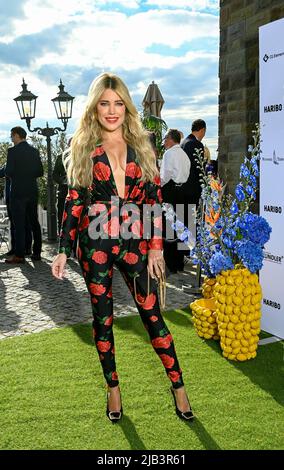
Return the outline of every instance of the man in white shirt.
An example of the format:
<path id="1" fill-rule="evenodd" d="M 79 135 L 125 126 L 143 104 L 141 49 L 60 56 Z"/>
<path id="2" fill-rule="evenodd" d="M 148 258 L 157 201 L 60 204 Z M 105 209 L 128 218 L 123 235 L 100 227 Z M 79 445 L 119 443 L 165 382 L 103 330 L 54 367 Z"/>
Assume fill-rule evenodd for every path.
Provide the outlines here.
<path id="1" fill-rule="evenodd" d="M 181 136 L 179 131 L 175 129 L 169 129 L 164 138 L 164 146 L 166 150 L 163 156 L 160 171 L 161 183 L 162 187 L 171 181 L 176 184 L 181 184 L 186 182 L 189 176 L 190 170 L 190 161 L 186 153 L 182 150 L 180 146 L 180 142 Z"/>
<path id="2" fill-rule="evenodd" d="M 176 204 L 181 204 L 185 205 L 187 202 L 185 197 L 184 186 L 189 177 L 191 163 L 186 153 L 181 149 L 180 144 L 181 136 L 180 131 L 173 129 L 169 129 L 164 138 L 164 147 L 166 148 L 161 165 L 160 172 L 163 200 L 165 202 L 171 203 L 176 211 Z M 165 240 L 164 247 L 164 256 L 166 264 L 171 273 L 175 273 L 178 271 L 182 271 L 184 267 L 184 251 L 178 249 L 178 241 L 169 240 Z"/>

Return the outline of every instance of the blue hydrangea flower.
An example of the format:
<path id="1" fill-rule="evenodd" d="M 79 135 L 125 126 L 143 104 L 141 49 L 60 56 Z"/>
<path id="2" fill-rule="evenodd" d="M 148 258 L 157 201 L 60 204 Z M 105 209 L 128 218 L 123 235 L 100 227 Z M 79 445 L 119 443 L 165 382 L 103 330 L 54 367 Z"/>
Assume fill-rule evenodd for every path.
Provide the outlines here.
<path id="1" fill-rule="evenodd" d="M 225 271 L 234 267 L 232 260 L 228 255 L 225 255 L 221 252 L 218 251 L 214 253 L 209 262 L 209 266 L 210 270 L 215 277 L 218 274 L 223 270 Z"/>
<path id="2" fill-rule="evenodd" d="M 249 240 L 244 239 L 236 242 L 235 247 L 235 251 L 237 255 L 240 259 L 245 267 L 247 267 L 250 272 L 255 273 L 261 269 L 264 255 L 263 256 L 263 251 L 260 245 L 256 244 Z"/>
<path id="3" fill-rule="evenodd" d="M 272 229 L 266 220 L 262 217 L 252 213 L 248 211 L 240 220 L 239 227 L 242 234 L 245 238 L 256 244 L 259 244 L 262 248 L 265 243 L 269 240 Z"/>

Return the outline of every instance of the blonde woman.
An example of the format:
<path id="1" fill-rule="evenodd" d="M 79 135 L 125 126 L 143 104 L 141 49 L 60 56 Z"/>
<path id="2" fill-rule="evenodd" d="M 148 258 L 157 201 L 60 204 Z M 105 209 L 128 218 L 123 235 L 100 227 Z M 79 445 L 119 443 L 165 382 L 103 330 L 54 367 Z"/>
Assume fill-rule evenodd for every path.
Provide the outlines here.
<path id="1" fill-rule="evenodd" d="M 160 223 L 160 216 L 153 220 L 153 225 L 156 229 L 155 234 L 148 240 L 143 237 L 142 213 L 144 204 L 159 205 L 161 201 L 159 180 L 155 163 L 155 157 L 147 133 L 143 130 L 138 113 L 130 97 L 128 89 L 120 78 L 110 73 L 104 73 L 95 79 L 90 88 L 86 107 L 72 141 L 68 164 L 69 192 L 66 199 L 59 249 L 59 253 L 53 261 L 52 272 L 57 279 L 62 279 L 65 265 L 77 232 L 79 240 L 77 254 L 90 296 L 93 314 L 93 334 L 108 389 L 107 396 L 107 416 L 114 423 L 122 418 L 122 406 L 115 360 L 114 340 L 112 327 L 113 321 L 112 279 L 114 264 L 118 267 L 131 291 L 143 322 L 148 332 L 153 346 L 162 361 L 168 376 L 172 383 L 172 391 L 178 416 L 186 420 L 192 419 L 193 415 L 185 390 L 181 372 L 176 355 L 172 337 L 161 315 L 155 283 L 151 285 L 151 290 L 136 283 L 136 278 L 147 279 L 147 268 L 152 279 L 161 277 L 164 267 L 162 249 L 162 238 Z M 128 210 L 131 203 L 131 218 Z"/>

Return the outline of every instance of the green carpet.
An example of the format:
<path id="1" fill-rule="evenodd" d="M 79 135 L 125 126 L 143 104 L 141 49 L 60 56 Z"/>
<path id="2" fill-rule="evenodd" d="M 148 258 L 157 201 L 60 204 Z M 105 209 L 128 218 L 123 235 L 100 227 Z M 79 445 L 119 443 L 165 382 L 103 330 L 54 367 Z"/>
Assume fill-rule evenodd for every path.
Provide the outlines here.
<path id="1" fill-rule="evenodd" d="M 126 317 L 115 320 L 115 339 L 118 371 L 120 376 L 124 416 L 119 424 L 113 425 L 105 416 L 105 387 L 96 350 L 92 344 L 90 324 L 62 328 L 35 334 L 7 339 L 0 342 L 0 408 L 0 449 L 123 449 L 175 450 L 182 449 L 280 449 L 284 447 L 283 424 L 284 420 L 283 403 L 283 343 L 275 343 L 259 347 L 256 359 L 243 363 L 229 362 L 221 356 L 219 344 L 213 341 L 202 341 L 196 334 L 188 311 L 177 310 L 163 314 L 173 335 L 192 406 L 198 418 L 191 424 L 182 422 L 175 414 L 171 395 L 169 389 L 170 385 L 159 359 L 153 351 L 139 316 Z"/>

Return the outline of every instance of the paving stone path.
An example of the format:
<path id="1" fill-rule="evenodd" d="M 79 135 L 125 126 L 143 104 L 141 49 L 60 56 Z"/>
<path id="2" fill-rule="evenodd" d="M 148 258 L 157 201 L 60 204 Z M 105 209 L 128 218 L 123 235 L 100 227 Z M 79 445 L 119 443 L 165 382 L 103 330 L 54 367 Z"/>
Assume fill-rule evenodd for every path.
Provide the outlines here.
<path id="1" fill-rule="evenodd" d="M 0 249 L 0 296 L 1 300 L 0 319 L 0 339 L 13 336 L 39 332 L 43 330 L 79 323 L 90 322 L 92 318 L 90 301 L 84 281 L 81 275 L 80 267 L 75 259 L 69 259 L 65 281 L 58 281 L 52 277 L 50 266 L 58 245 L 45 242 L 43 245 L 42 262 L 32 262 L 28 257 L 25 265 L 7 265 L 4 261 L 4 254 L 8 249 L 3 243 Z M 185 272 L 172 275 L 167 279 L 167 292 L 166 309 L 187 307 L 194 297 L 184 291 L 184 286 L 194 285 L 194 270 L 187 264 Z M 119 271 L 115 270 L 113 283 L 114 309 L 115 317 L 130 315 L 136 315 L 137 311 L 133 300 Z"/>

